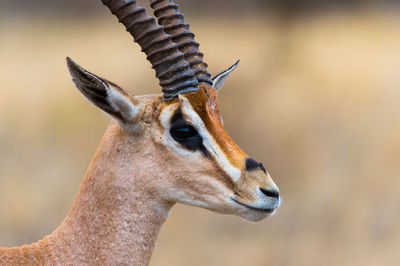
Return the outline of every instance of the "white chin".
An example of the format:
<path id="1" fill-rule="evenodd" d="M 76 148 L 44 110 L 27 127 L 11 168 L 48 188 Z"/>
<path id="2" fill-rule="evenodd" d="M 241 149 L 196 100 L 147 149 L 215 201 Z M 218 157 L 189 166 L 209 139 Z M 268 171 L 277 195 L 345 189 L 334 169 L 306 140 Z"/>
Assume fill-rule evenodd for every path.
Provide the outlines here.
<path id="1" fill-rule="evenodd" d="M 243 212 L 236 214 L 240 217 L 244 219 L 249 221 L 256 222 L 260 221 L 274 214 L 277 211 L 274 211 L 270 213 L 259 211 L 249 211 L 247 212 Z"/>

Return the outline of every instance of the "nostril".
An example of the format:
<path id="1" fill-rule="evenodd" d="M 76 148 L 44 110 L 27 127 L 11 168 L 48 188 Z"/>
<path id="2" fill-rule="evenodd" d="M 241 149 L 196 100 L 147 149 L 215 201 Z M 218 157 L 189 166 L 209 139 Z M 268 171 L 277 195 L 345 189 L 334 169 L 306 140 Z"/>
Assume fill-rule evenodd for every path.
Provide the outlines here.
<path id="1" fill-rule="evenodd" d="M 258 163 L 258 162 L 251 158 L 246 158 L 246 170 L 249 171 L 253 171 L 259 169 L 261 169 L 265 174 L 266 172 L 266 170 L 262 164 L 263 163 Z"/>
<path id="2" fill-rule="evenodd" d="M 269 197 L 278 198 L 279 198 L 279 192 L 275 190 L 271 190 L 262 188 L 259 188 L 261 192 L 265 195 Z"/>

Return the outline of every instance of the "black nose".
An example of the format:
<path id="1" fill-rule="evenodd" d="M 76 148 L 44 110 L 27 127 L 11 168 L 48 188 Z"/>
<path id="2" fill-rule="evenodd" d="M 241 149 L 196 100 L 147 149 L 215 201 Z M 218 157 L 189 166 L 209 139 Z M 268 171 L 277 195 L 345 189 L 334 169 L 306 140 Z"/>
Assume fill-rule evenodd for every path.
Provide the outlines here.
<path id="1" fill-rule="evenodd" d="M 262 193 L 269 197 L 276 198 L 280 199 L 279 198 L 279 192 L 275 190 L 271 190 L 262 188 L 259 188 Z"/>
<path id="2" fill-rule="evenodd" d="M 266 172 L 266 170 L 262 164 L 263 163 L 258 163 L 258 162 L 251 158 L 247 158 L 246 161 L 246 170 L 249 171 L 253 171 L 259 169 L 261 169 L 265 174 Z"/>

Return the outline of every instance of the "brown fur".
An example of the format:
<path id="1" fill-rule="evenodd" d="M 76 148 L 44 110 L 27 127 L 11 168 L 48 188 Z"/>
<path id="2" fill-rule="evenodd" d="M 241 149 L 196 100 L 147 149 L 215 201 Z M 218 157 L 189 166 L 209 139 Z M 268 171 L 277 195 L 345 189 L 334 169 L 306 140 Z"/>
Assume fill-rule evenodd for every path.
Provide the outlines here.
<path id="1" fill-rule="evenodd" d="M 206 127 L 208 131 L 212 136 L 219 146 L 227 156 L 231 163 L 235 166 L 240 169 L 244 169 L 245 162 L 244 160 L 248 157 L 236 144 L 230 137 L 225 130 L 222 124 L 221 117 L 219 111 L 218 96 L 215 89 L 209 86 L 203 85 L 197 92 L 189 93 L 184 96 L 188 99 L 196 113 L 200 116 Z"/>

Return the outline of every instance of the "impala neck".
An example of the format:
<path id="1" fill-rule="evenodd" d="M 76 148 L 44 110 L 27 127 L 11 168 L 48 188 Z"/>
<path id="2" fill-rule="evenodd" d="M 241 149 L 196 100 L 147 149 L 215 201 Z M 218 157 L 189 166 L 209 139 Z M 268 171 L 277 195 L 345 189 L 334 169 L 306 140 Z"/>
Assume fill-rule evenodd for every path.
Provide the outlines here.
<path id="1" fill-rule="evenodd" d="M 93 263 L 97 265 L 114 264 L 147 265 L 150 260 L 152 251 L 159 231 L 168 214 L 172 204 L 160 201 L 144 183 L 149 177 L 139 171 L 135 171 L 136 167 L 132 156 L 141 157 L 136 151 L 124 152 L 124 142 L 129 140 L 121 135 L 119 126 L 112 124 L 107 131 L 93 159 L 70 212 L 67 217 L 54 233 L 48 237 L 53 244 L 52 248 L 54 257 L 62 263 L 63 259 L 77 266 L 84 263 Z"/>

